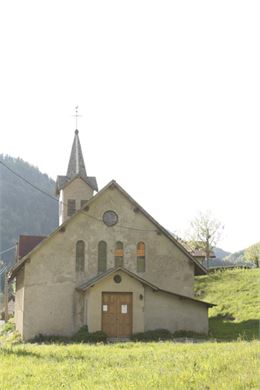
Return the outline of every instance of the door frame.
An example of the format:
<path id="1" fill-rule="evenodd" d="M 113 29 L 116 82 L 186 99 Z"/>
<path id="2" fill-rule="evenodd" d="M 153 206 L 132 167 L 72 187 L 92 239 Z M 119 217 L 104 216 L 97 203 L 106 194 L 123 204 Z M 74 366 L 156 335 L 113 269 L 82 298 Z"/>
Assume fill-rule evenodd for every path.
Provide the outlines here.
<path id="1" fill-rule="evenodd" d="M 133 333 L 133 292 L 129 292 L 125 291 L 121 292 L 115 291 L 102 291 L 101 296 L 101 326 L 102 332 L 104 327 L 103 323 L 104 319 L 103 314 L 103 296 L 104 294 L 123 295 L 127 295 L 131 296 L 131 311 L 129 312 L 130 320 L 130 335 L 134 334 Z M 115 336 L 111 336 L 116 338 L 122 336 Z M 130 336 L 125 336 L 125 337 L 129 337 Z"/>

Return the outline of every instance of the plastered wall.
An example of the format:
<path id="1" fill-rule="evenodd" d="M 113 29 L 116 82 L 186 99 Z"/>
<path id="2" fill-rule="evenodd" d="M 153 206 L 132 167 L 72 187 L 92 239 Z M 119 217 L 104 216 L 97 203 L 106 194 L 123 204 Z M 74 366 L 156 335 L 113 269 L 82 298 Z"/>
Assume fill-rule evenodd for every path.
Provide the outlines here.
<path id="1" fill-rule="evenodd" d="M 24 304 L 24 314 L 16 314 L 17 324 L 25 339 L 29 339 L 39 333 L 68 335 L 74 333 L 84 321 L 84 314 L 82 314 L 81 303 L 82 298 L 74 289 L 82 283 L 97 275 L 97 264 L 98 242 L 102 240 L 107 241 L 107 268 L 114 268 L 114 249 L 116 241 L 122 241 L 124 245 L 124 266 L 132 272 L 137 273 L 136 256 L 136 246 L 139 241 L 144 241 L 146 250 L 146 271 L 138 275 L 163 289 L 173 291 L 184 295 L 193 296 L 194 263 L 173 243 L 159 231 L 140 211 L 136 212 L 132 204 L 116 188 L 112 189 L 108 188 L 90 206 L 87 215 L 81 213 L 73 217 L 62 232 L 57 232 L 44 243 L 30 257 L 30 262 L 25 264 L 24 285 L 24 292 L 18 290 L 18 301 Z M 85 243 L 85 271 L 76 273 L 75 268 L 76 242 L 82 239 Z M 112 227 L 108 227 L 102 222 L 103 213 L 108 210 L 114 210 L 118 215 L 118 224 Z M 97 326 L 98 312 L 91 320 L 90 325 L 91 329 Z M 86 199 L 86 194 L 82 193 L 79 198 Z M 95 308 L 96 297 L 91 304 Z M 74 197 L 71 192 L 67 198 Z"/>

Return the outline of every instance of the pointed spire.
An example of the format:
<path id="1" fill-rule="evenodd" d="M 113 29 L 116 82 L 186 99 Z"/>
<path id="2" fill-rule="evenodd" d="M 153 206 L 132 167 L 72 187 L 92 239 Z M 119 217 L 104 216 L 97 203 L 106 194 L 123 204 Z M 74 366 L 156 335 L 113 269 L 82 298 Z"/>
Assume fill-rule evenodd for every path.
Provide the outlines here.
<path id="1" fill-rule="evenodd" d="M 78 130 L 75 130 L 75 134 L 73 143 L 69 162 L 68 166 L 67 175 L 68 178 L 72 178 L 77 175 L 78 175 L 85 179 L 87 178 L 87 174 L 86 172 L 84 160 L 82 152 L 79 138 L 78 134 Z"/>

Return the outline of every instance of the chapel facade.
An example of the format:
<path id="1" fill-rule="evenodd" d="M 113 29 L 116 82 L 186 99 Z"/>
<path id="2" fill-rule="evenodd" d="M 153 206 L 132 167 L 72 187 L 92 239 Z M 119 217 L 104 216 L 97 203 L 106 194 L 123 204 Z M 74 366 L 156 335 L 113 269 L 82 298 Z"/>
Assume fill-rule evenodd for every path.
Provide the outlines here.
<path id="1" fill-rule="evenodd" d="M 86 324 L 90 332 L 102 330 L 110 337 L 128 337 L 133 333 L 165 328 L 173 332 L 177 330 L 190 330 L 201 333 L 208 333 L 208 308 L 213 305 L 195 299 L 193 290 L 194 276 L 206 274 L 206 269 L 191 255 L 187 249 L 156 221 L 113 179 L 99 192 L 96 178 L 87 174 L 79 137 L 76 129 L 66 176 L 57 176 L 56 187 L 56 194 L 59 198 L 59 227 L 47 237 L 36 238 L 34 246 L 34 236 L 21 236 L 18 245 L 18 259 L 10 274 L 10 278 L 16 278 L 15 323 L 24 340 L 29 340 L 39 334 L 70 336 Z"/>

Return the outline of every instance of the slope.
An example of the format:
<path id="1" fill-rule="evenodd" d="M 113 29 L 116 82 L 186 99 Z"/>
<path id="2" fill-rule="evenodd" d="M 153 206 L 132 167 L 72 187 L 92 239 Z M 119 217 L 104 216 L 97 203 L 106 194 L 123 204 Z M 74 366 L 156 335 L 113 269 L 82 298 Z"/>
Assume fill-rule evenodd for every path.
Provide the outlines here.
<path id="1" fill-rule="evenodd" d="M 247 339 L 259 338 L 259 319 L 260 297 L 259 291 L 260 273 L 260 269 L 236 269 L 234 270 L 217 271 L 206 276 L 197 277 L 195 285 L 195 295 L 200 299 L 217 304 L 217 306 L 209 310 L 210 326 L 210 332 L 213 337 L 229 340 L 236 339 L 240 337 Z"/>

